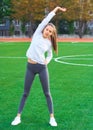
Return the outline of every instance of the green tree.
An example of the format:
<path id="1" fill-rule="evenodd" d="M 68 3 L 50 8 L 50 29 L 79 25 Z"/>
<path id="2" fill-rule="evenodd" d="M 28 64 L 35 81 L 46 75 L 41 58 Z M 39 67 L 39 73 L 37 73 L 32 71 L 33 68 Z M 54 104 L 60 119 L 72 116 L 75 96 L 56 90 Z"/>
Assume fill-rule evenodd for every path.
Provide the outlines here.
<path id="1" fill-rule="evenodd" d="M 79 22 L 79 26 L 78 31 L 80 37 L 82 37 L 83 34 L 86 26 L 86 22 L 92 19 L 93 19 L 93 10 L 92 12 L 93 6 L 93 0 L 11 0 L 12 4 L 12 11 L 14 12 L 12 16 L 13 18 L 21 20 L 25 23 L 25 22 L 30 21 L 33 23 L 36 21 L 41 21 L 49 11 L 51 11 L 54 7 L 59 6 L 68 8 L 66 9 L 68 10 L 64 13 L 62 13 L 58 12 L 57 16 L 54 19 L 55 24 L 58 26 L 58 21 L 63 19 L 67 20 L 71 22 L 72 21 L 77 21 Z M 84 26 L 84 30 L 83 28 Z"/>
<path id="2" fill-rule="evenodd" d="M 60 0 L 61 4 L 65 6 L 66 8 L 67 6 L 67 13 L 66 11 L 65 16 L 62 17 L 65 17 L 67 20 L 72 21 L 70 20 L 78 21 L 79 26 L 78 29 L 78 33 L 80 37 L 81 38 L 84 33 L 86 29 L 86 25 L 87 21 L 92 20 L 93 18 L 93 0 L 74 0 L 76 1 L 72 0 L 67 1 L 65 0 L 64 1 L 62 0 L 63 1 Z"/>
<path id="3" fill-rule="evenodd" d="M 40 1 L 36 0 L 23 0 L 25 1 L 21 0 L 12 0 L 12 11 L 15 13 L 11 16 L 14 18 L 23 20 L 27 21 L 32 20 L 30 21 L 35 20 L 41 20 L 43 18 L 44 14 L 45 4 L 45 0 L 38 0 Z"/>
<path id="4" fill-rule="evenodd" d="M 59 16 L 58 14 L 56 18 L 55 16 L 55 20 L 58 25 L 58 21 L 62 19 L 66 19 L 67 20 L 71 23 L 71 21 L 78 21 L 78 26 L 79 24 L 78 30 L 77 30 L 80 37 L 82 37 L 82 36 L 84 33 L 86 29 L 86 25 L 87 21 L 92 20 L 93 18 L 93 0 L 67 0 L 69 1 L 65 0 L 51 0 L 47 1 L 51 4 L 49 4 L 50 6 L 48 7 L 53 8 L 57 5 L 59 5 L 63 7 L 66 7 L 67 9 L 68 10 L 64 13 L 59 13 Z"/>
<path id="5" fill-rule="evenodd" d="M 2 19 L 11 15 L 12 11 L 11 13 L 11 1 L 9 0 L 1 0 L 0 3 L 0 19 Z"/>

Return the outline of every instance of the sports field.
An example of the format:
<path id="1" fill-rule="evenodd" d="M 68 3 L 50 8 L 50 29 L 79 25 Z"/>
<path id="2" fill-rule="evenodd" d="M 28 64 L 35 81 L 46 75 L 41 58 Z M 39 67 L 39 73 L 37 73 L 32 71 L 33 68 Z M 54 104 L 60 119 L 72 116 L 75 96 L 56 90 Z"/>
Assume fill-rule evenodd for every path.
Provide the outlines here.
<path id="1" fill-rule="evenodd" d="M 56 128 L 52 127 L 48 124 L 49 120 L 49 115 L 48 110 L 43 92 L 42 91 L 41 85 L 39 81 L 38 75 L 37 75 L 32 88 L 26 104 L 23 111 L 22 116 L 22 123 L 17 126 L 11 126 L 11 122 L 14 118 L 16 115 L 21 96 L 22 96 L 24 82 L 24 78 L 26 69 L 27 59 L 25 55 L 30 43 L 31 42 L 0 42 L 0 130 L 93 130 L 93 43 L 87 42 L 60 42 L 58 43 L 59 49 L 59 53 L 58 55 L 54 54 L 54 57 L 48 66 L 50 75 L 50 86 L 51 92 L 53 99 L 54 105 L 55 115 L 58 125 Z"/>

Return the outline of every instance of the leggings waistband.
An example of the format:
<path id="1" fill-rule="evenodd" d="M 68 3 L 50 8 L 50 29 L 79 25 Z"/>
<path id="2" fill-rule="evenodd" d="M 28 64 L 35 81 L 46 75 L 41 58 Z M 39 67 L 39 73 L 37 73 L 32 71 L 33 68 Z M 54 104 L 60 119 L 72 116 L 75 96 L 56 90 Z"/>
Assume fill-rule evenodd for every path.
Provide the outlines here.
<path id="1" fill-rule="evenodd" d="M 37 64 L 37 62 L 33 61 L 33 60 L 28 58 L 28 62 L 32 64 Z"/>

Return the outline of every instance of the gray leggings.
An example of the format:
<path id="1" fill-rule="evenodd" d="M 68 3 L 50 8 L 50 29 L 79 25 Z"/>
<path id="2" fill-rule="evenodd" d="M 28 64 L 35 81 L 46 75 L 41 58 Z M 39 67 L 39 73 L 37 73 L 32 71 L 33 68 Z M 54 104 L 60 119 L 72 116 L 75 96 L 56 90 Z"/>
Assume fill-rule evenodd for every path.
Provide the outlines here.
<path id="1" fill-rule="evenodd" d="M 28 63 L 27 66 L 27 70 L 25 80 L 24 88 L 24 92 L 20 103 L 18 113 L 21 113 L 25 104 L 27 98 L 29 94 L 32 84 L 32 83 L 34 79 L 36 74 L 39 74 L 39 77 L 42 85 L 43 91 L 45 95 L 47 102 L 48 108 L 51 115 L 53 112 L 53 105 L 51 96 L 49 86 L 49 81 L 48 70 L 46 66 L 47 65 L 43 65 L 36 63 L 38 64 L 34 64 Z"/>

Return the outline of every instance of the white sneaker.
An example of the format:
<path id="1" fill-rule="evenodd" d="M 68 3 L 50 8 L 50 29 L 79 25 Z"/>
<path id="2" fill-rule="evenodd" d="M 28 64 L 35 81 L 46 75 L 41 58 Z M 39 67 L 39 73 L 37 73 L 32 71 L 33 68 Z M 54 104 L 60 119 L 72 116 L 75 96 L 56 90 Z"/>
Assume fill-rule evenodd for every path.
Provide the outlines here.
<path id="1" fill-rule="evenodd" d="M 11 125 L 17 125 L 21 123 L 21 121 L 20 117 L 16 116 L 18 117 L 14 117 L 16 118 L 12 121 Z"/>
<path id="2" fill-rule="evenodd" d="M 51 117 L 49 123 L 51 126 L 57 126 L 57 123 L 54 117 Z"/>

